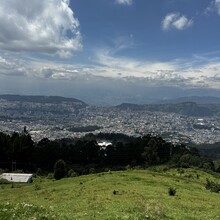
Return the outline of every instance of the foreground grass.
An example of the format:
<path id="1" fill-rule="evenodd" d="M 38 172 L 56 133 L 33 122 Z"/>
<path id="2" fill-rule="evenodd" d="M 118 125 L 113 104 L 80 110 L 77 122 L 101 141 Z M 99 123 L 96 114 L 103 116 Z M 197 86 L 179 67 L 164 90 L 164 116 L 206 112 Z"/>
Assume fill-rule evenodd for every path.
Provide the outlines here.
<path id="1" fill-rule="evenodd" d="M 220 199 L 220 195 L 216 193 L 212 193 L 205 189 L 204 184 L 207 178 L 219 182 L 218 178 L 204 172 L 198 170 L 188 169 L 181 173 L 174 170 L 170 170 L 165 173 L 158 172 L 158 168 L 151 170 L 131 170 L 120 172 L 109 172 L 59 180 L 60 181 L 44 180 L 35 179 L 33 183 L 29 185 L 23 185 L 17 188 L 12 188 L 8 185 L 0 186 L 0 219 L 33 219 L 86 219 L 104 219 L 108 220 L 121 219 L 184 219 L 188 220 L 197 219 L 207 219 L 214 220 L 220 219 L 220 211 L 219 207 Z M 175 196 L 168 196 L 168 190 L 169 186 L 175 188 L 177 192 Z"/>

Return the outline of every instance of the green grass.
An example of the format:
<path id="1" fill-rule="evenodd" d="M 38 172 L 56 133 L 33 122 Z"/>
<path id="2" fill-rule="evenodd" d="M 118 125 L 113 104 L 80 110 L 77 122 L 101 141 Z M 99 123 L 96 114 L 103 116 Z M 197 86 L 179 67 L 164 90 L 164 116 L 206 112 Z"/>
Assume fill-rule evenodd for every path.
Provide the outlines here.
<path id="1" fill-rule="evenodd" d="M 220 195 L 209 191 L 205 189 L 204 184 L 207 178 L 213 181 L 220 183 L 218 178 L 199 170 L 189 169 L 178 172 L 175 168 L 164 173 L 161 167 L 156 167 L 149 170 L 132 170 L 117 172 L 110 172 L 64 179 L 56 181 L 45 179 L 34 179 L 34 183 L 27 185 L 15 185 L 12 189 L 10 184 L 0 186 L 0 220 L 17 219 L 62 219 L 83 219 L 87 220 L 96 219 L 100 220 L 104 219 L 108 220 L 121 219 L 141 219 L 174 219 L 197 220 L 195 219 L 211 220 L 220 219 L 220 211 L 219 207 L 220 199 Z M 168 196 L 168 187 L 176 188 L 176 196 Z"/>

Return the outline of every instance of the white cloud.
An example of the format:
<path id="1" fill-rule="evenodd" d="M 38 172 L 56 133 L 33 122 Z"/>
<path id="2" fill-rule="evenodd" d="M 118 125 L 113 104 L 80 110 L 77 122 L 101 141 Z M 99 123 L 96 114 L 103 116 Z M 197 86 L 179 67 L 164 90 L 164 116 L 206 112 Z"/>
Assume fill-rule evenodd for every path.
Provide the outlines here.
<path id="1" fill-rule="evenodd" d="M 0 48 L 5 50 L 16 51 L 27 51 L 51 54 L 57 54 L 64 57 L 70 56 L 75 51 L 80 50 L 82 46 L 81 41 L 81 36 L 79 30 L 79 21 L 75 18 L 72 10 L 69 6 L 69 0 L 19 0 L 8 0 L 6 1 L 1 1 L 0 8 Z"/>
<path id="2" fill-rule="evenodd" d="M 209 13 L 217 12 L 219 16 L 220 14 L 220 0 L 213 0 L 210 4 L 205 10 L 205 14 L 211 14 Z"/>
<path id="3" fill-rule="evenodd" d="M 97 52 L 96 62 L 101 68 L 106 70 L 104 76 L 111 77 L 146 77 L 150 76 L 155 75 L 156 72 L 160 72 L 160 70 L 163 70 L 170 71 L 175 69 L 175 65 L 170 62 L 164 63 L 166 62 L 156 62 L 140 61 L 123 57 L 115 57 L 112 53 L 107 50 L 101 50 Z M 100 72 L 100 74 L 103 74 L 103 73 Z"/>
<path id="4" fill-rule="evenodd" d="M 172 60 L 168 62 L 154 61 L 142 61 L 114 55 L 111 50 L 98 50 L 91 65 L 77 64 L 56 63 L 37 59 L 16 58 L 11 54 L 7 55 L 6 53 L 0 57 L 0 78 L 6 76 L 12 79 L 15 76 L 23 77 L 24 81 L 30 79 L 36 80 L 39 79 L 54 82 L 58 80 L 64 80 L 67 82 L 82 82 L 90 84 L 97 83 L 110 80 L 117 80 L 136 84 L 137 85 L 142 84 L 146 86 L 171 86 L 189 88 L 195 88 L 203 87 L 220 89 L 220 58 L 217 59 L 210 54 L 201 54 L 185 60 L 181 59 Z M 218 55 L 215 52 L 214 55 Z"/>
<path id="5" fill-rule="evenodd" d="M 118 4 L 131 5 L 133 4 L 133 0 L 116 0 L 114 1 Z"/>
<path id="6" fill-rule="evenodd" d="M 162 22 L 162 29 L 165 30 L 169 30 L 174 28 L 180 30 L 182 30 L 187 28 L 193 25 L 193 21 L 192 19 L 188 19 L 185 15 L 181 15 L 178 13 L 171 13 L 166 15 Z"/>
<path id="7" fill-rule="evenodd" d="M 215 0 L 214 3 L 216 9 L 219 15 L 220 15 L 220 0 Z"/>

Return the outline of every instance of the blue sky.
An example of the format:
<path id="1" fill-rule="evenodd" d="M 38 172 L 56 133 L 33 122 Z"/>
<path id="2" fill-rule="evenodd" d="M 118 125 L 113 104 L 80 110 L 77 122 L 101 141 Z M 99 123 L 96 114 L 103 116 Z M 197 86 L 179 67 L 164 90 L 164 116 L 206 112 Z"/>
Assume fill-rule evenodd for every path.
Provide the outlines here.
<path id="1" fill-rule="evenodd" d="M 179 96 L 190 95 L 212 95 L 219 96 L 220 82 L 220 0 L 127 0 L 16 0 L 0 0 L 0 93 L 60 95 L 85 99 L 87 101 L 105 102 L 117 98 L 121 101 L 126 101 L 133 96 L 133 100 L 138 99 L 143 102 L 148 100 L 144 98 L 153 99 L 174 98 L 174 93 Z"/>
<path id="2" fill-rule="evenodd" d="M 144 60 L 163 60 L 167 61 L 178 58 L 189 58 L 198 53 L 206 53 L 212 51 L 218 50 L 218 45 L 220 33 L 219 24 L 220 17 L 213 6 L 213 11 L 208 13 L 207 8 L 213 5 L 212 1 L 196 0 L 192 1 L 182 0 L 175 1 L 165 0 L 134 0 L 130 6 L 125 4 L 116 4 L 116 1 L 106 0 L 97 0 L 93 1 L 83 0 L 73 0 L 70 5 L 73 9 L 75 5 L 75 14 L 80 21 L 80 27 L 83 38 L 85 53 L 100 48 L 110 47 L 113 50 L 124 43 L 124 50 L 117 51 L 117 55 L 129 57 Z M 182 23 L 179 29 L 171 24 L 165 31 L 161 22 L 170 14 L 177 14 L 181 19 L 184 15 L 190 25 Z"/>

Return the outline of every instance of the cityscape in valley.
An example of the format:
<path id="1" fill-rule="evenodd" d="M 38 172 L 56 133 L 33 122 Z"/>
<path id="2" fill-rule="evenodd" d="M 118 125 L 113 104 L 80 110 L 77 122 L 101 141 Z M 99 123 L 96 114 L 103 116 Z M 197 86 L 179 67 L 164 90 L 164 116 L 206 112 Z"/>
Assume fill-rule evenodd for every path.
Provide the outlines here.
<path id="1" fill-rule="evenodd" d="M 220 220 L 220 61 L 220 0 L 78 0 L 0 0 L 0 220 L 44 220 L 73 220 L 108 220 L 112 219 L 159 220 Z"/>
<path id="2" fill-rule="evenodd" d="M 171 104 L 140 105 L 128 104 L 122 104 L 117 106 L 109 107 L 91 106 L 79 100 L 75 99 L 59 97 L 33 96 L 24 96 L 2 95 L 0 98 L 0 131 L 5 133 L 22 132 L 25 128 L 29 133 L 34 141 L 39 141 L 44 138 L 48 138 L 52 140 L 57 139 L 81 137 L 89 133 L 122 133 L 127 135 L 136 137 L 150 134 L 163 137 L 167 141 L 173 143 L 192 143 L 196 144 L 220 142 L 220 104 L 197 104 L 192 102 L 188 102 Z"/>

